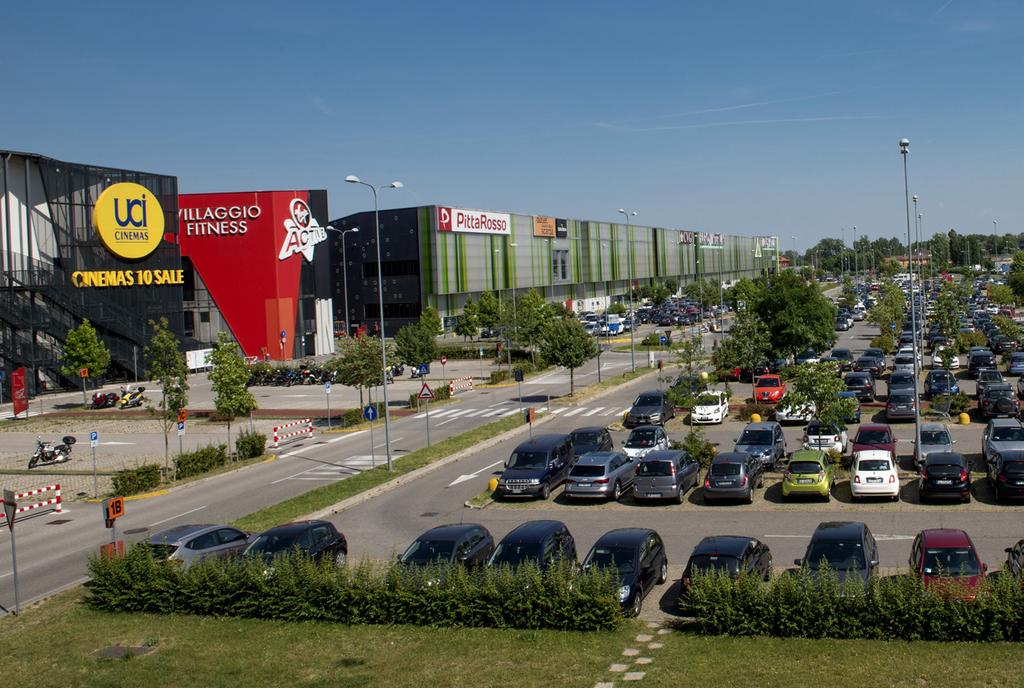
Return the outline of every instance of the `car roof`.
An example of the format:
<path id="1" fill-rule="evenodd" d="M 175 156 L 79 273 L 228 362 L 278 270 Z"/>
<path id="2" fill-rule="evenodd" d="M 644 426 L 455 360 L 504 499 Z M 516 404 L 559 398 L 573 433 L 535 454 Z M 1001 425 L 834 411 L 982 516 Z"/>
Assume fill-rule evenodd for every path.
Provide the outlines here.
<path id="1" fill-rule="evenodd" d="M 516 451 L 544 451 L 558 446 L 567 440 L 569 436 L 565 434 L 545 434 L 539 435 L 520 443 L 516 448 Z"/>
<path id="2" fill-rule="evenodd" d="M 640 546 L 649 535 L 657 533 L 653 529 L 634 527 L 614 529 L 605 533 L 599 537 L 593 546 Z"/>
<path id="3" fill-rule="evenodd" d="M 771 430 L 779 424 L 774 421 L 765 421 L 763 422 L 753 423 L 748 423 L 744 428 L 744 430 Z"/>
<path id="4" fill-rule="evenodd" d="M 540 540 L 557 531 L 566 528 L 563 522 L 556 520 L 533 520 L 521 524 L 505 535 L 501 542 L 532 541 Z"/>
<path id="5" fill-rule="evenodd" d="M 588 452 L 579 457 L 575 465 L 604 465 L 617 456 L 624 456 L 620 452 L 612 451 L 595 451 L 593 452 Z"/>
<path id="6" fill-rule="evenodd" d="M 712 464 L 733 463 L 746 463 L 750 458 L 750 454 L 746 452 L 741 452 L 733 451 L 731 452 L 723 452 L 716 454 L 712 460 Z"/>
<path id="7" fill-rule="evenodd" d="M 658 450 L 652 451 L 645 455 L 641 460 L 641 462 L 654 461 L 659 460 L 661 461 L 678 459 L 687 452 L 680 450 L 669 449 L 665 450 Z"/>
<path id="8" fill-rule="evenodd" d="M 655 430 L 659 428 L 659 426 L 649 424 L 647 425 L 643 425 L 637 426 L 631 430 L 631 434 L 641 431 L 650 431 Z"/>
<path id="9" fill-rule="evenodd" d="M 467 523 L 463 524 L 451 524 L 441 525 L 431 528 L 420 535 L 416 540 L 457 541 L 467 533 L 478 530 L 486 530 L 482 525 L 474 523 Z"/>
<path id="10" fill-rule="evenodd" d="M 937 528 L 935 529 L 925 529 L 920 532 L 922 543 L 924 547 L 960 547 L 969 546 L 973 547 L 973 543 L 967 533 L 959 529 Z"/>
<path id="11" fill-rule="evenodd" d="M 606 428 L 602 426 L 587 426 L 583 427 L 577 428 L 570 434 L 585 433 L 596 433 L 603 432 Z"/>
<path id="12" fill-rule="evenodd" d="M 1021 421 L 1015 418 L 994 418 L 989 421 L 989 427 L 996 427 L 1004 426 L 1008 427 L 1019 427 L 1022 425 Z"/>
<path id="13" fill-rule="evenodd" d="M 964 458 L 962 454 L 958 452 L 933 452 L 926 455 L 926 465 L 941 465 L 956 464 L 960 465 L 964 464 Z"/>
<path id="14" fill-rule="evenodd" d="M 637 396 L 649 395 L 653 395 L 661 397 L 665 396 L 665 392 L 661 390 L 653 389 L 655 390 L 645 390 L 638 393 Z"/>
<path id="15" fill-rule="evenodd" d="M 150 536 L 149 541 L 154 544 L 173 544 L 193 537 L 209 530 L 228 526 L 218 526 L 210 524 L 186 524 L 172 527 L 154 534 Z"/>
<path id="16" fill-rule="evenodd" d="M 870 450 L 862 450 L 857 453 L 857 461 L 866 460 L 879 460 L 883 459 L 891 462 L 891 457 L 890 452 L 883 450 L 877 450 L 874 449 Z"/>
<path id="17" fill-rule="evenodd" d="M 328 523 L 327 521 L 319 520 L 306 520 L 304 521 L 297 521 L 276 526 L 266 530 L 262 533 L 288 534 L 301 532 L 315 525 Z"/>
<path id="18" fill-rule="evenodd" d="M 867 527 L 864 523 L 852 521 L 830 521 L 820 523 L 812 536 L 812 541 L 817 540 L 842 540 L 859 539 Z"/>
<path id="19" fill-rule="evenodd" d="M 812 461 L 823 462 L 825 459 L 825 455 L 824 451 L 816 449 L 802 449 L 793 452 L 790 458 L 790 463 L 797 461 Z"/>
<path id="20" fill-rule="evenodd" d="M 945 424 L 933 422 L 921 423 L 921 431 L 949 431 Z"/>
<path id="21" fill-rule="evenodd" d="M 859 426 L 858 432 L 866 430 L 882 430 L 887 431 L 891 433 L 891 429 L 888 424 L 876 423 L 867 423 Z"/>
<path id="22" fill-rule="evenodd" d="M 991 384 L 986 387 L 986 391 L 1001 390 L 1011 390 L 1012 388 L 1010 384 L 1005 382 Z"/>
<path id="23" fill-rule="evenodd" d="M 734 556 L 740 556 L 752 542 L 757 542 L 754 538 L 743 536 L 726 535 L 724 536 L 706 536 L 697 544 L 693 551 L 691 556 L 696 555 L 722 554 Z"/>

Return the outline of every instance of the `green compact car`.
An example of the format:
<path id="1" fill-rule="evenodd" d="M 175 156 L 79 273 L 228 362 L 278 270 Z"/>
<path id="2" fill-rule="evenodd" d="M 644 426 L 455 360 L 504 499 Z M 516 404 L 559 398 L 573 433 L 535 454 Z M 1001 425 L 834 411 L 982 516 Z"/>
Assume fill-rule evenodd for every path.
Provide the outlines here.
<path id="1" fill-rule="evenodd" d="M 826 501 L 830 501 L 830 493 L 836 477 L 836 466 L 822 450 L 801 450 L 793 453 L 790 459 L 782 484 L 782 493 L 784 498 L 803 495 L 815 495 L 821 497 Z"/>

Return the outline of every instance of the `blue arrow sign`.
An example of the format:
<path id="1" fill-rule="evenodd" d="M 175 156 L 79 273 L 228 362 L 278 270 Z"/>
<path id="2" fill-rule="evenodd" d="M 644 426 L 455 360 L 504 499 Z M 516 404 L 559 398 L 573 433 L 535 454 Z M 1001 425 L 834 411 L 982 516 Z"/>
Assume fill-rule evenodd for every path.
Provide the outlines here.
<path id="1" fill-rule="evenodd" d="M 366 405 L 363 410 L 363 417 L 368 421 L 373 421 L 377 419 L 378 415 L 378 411 L 375 405 Z"/>

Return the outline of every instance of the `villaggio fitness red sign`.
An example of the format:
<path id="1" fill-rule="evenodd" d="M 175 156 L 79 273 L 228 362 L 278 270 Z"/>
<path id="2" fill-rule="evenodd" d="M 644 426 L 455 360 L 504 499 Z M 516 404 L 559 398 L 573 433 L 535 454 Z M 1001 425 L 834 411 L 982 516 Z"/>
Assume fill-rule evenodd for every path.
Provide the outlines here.
<path id="1" fill-rule="evenodd" d="M 327 195 L 324 190 L 274 191 L 179 195 L 179 242 L 182 256 L 189 259 L 246 355 L 262 357 L 264 353 L 275 359 L 289 359 L 295 336 L 296 314 L 300 289 L 300 275 L 303 262 L 313 260 L 318 244 L 326 240 Z"/>

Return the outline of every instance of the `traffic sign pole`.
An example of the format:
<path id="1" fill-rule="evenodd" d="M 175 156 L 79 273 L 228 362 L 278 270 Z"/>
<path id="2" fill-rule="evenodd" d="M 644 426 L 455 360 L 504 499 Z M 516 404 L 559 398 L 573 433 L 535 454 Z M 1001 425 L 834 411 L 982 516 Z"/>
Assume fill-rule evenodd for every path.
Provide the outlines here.
<path id="1" fill-rule="evenodd" d="M 93 497 L 98 499 L 98 483 L 97 470 L 96 451 L 99 441 L 99 435 L 97 431 L 92 431 L 90 434 L 90 442 L 92 458 L 94 492 Z"/>
<path id="2" fill-rule="evenodd" d="M 3 496 L 4 500 L 3 505 L 9 528 L 11 541 L 12 572 L 14 589 L 15 603 L 15 615 L 20 615 L 20 597 L 16 559 L 16 547 L 14 527 L 15 521 L 16 502 L 13 490 L 4 490 Z"/>
<path id="3" fill-rule="evenodd" d="M 445 365 L 446 367 L 447 358 L 444 354 L 440 357 L 440 361 L 442 369 L 442 385 L 446 384 Z"/>
<path id="4" fill-rule="evenodd" d="M 480 347 L 479 350 L 480 375 L 482 381 L 484 377 L 483 354 L 483 347 Z"/>
<path id="5" fill-rule="evenodd" d="M 330 404 L 331 384 L 330 380 L 325 383 L 325 392 L 327 415 L 327 426 L 329 430 L 331 427 L 331 417 Z"/>
<path id="6" fill-rule="evenodd" d="M 431 444 L 430 439 L 430 432 L 429 409 L 429 399 L 425 399 L 425 409 L 426 431 L 426 435 L 427 447 L 430 447 Z"/>

